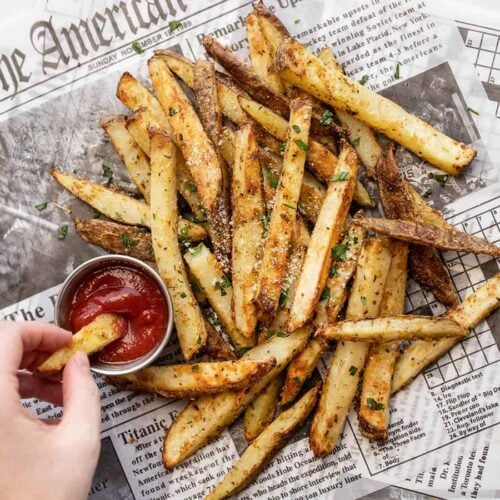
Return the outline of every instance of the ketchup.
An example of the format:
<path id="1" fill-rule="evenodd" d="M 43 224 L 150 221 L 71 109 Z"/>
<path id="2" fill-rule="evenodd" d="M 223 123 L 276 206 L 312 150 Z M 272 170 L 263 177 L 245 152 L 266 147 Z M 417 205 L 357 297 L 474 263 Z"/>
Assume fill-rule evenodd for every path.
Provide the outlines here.
<path id="1" fill-rule="evenodd" d="M 122 265 L 115 265 L 96 271 L 85 278 L 79 286 L 73 299 L 70 315 L 70 323 L 73 331 L 77 331 L 92 321 L 98 316 L 105 313 L 115 313 L 121 315 L 128 323 L 128 328 L 124 336 L 111 343 L 97 354 L 99 361 L 110 363 L 121 363 L 135 360 L 150 352 L 161 339 L 167 326 L 168 314 L 165 299 L 156 281 L 140 270 Z"/>

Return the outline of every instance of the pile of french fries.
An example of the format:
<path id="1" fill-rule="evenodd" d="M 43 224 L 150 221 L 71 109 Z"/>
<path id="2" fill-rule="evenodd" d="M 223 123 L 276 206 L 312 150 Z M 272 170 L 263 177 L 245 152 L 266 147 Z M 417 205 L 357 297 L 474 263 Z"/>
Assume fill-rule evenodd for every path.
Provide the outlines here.
<path id="1" fill-rule="evenodd" d="M 286 27 L 259 1 L 245 20 L 251 57 L 249 65 L 210 36 L 203 41 L 208 54 L 227 71 L 221 74 L 208 60 L 192 62 L 173 52 L 159 50 L 147 63 L 154 93 L 128 72 L 118 82 L 117 97 L 133 114 L 103 118 L 102 124 L 143 199 L 53 168 L 53 177 L 63 186 L 109 219 L 75 220 L 77 232 L 89 243 L 155 263 L 171 293 L 176 331 L 186 364 L 148 368 L 138 374 L 111 379 L 123 389 L 154 392 L 167 397 L 196 398 L 179 414 L 166 433 L 163 451 L 164 465 L 170 469 L 196 452 L 243 414 L 245 437 L 252 444 L 207 498 L 224 498 L 247 486 L 311 412 L 310 445 L 316 457 L 333 452 L 360 385 L 358 412 L 360 432 L 372 440 L 388 438 L 390 396 L 409 383 L 419 372 L 467 335 L 468 331 L 500 305 L 500 275 L 495 276 L 460 303 L 439 250 L 457 250 L 500 256 L 500 247 L 454 229 L 407 183 L 395 160 L 392 142 L 384 154 L 375 135 L 379 132 L 451 175 L 460 175 L 475 156 L 475 150 L 452 139 L 345 75 L 329 48 L 315 55 L 288 34 Z M 408 272 L 450 309 L 441 318 L 403 315 Z M 359 207 L 375 205 L 359 178 L 362 170 L 376 181 L 385 218 L 366 218 Z M 333 351 L 324 382 L 302 389 L 326 350 Z M 415 341 L 400 353 L 401 340 Z M 186 87 L 194 91 L 194 102 L 187 98 Z"/>

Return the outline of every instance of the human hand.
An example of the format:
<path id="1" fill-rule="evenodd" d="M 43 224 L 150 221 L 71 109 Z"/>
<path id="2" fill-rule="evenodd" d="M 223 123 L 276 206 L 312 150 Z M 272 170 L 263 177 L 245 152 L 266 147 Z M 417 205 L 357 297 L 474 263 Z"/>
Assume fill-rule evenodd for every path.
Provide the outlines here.
<path id="1" fill-rule="evenodd" d="M 71 333 L 53 325 L 29 322 L 11 322 L 1 321 L 0 327 L 0 427 L 2 434 L 0 449 L 0 496 L 2 500 L 23 499 L 79 500 L 87 498 L 100 450 L 100 409 L 99 394 L 90 371 L 88 358 L 83 352 L 76 352 L 64 369 L 62 382 L 33 377 L 30 373 L 18 373 L 19 369 L 32 369 L 39 365 L 49 354 L 67 344 L 71 338 Z M 21 398 L 34 397 L 64 406 L 64 415 L 60 421 L 41 421 L 32 416 L 21 404 Z"/>

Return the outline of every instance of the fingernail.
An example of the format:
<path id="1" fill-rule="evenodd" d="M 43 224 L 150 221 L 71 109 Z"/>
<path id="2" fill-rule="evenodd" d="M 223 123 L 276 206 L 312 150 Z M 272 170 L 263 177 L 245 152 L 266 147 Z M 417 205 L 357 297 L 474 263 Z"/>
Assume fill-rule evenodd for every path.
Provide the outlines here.
<path id="1" fill-rule="evenodd" d="M 81 351 L 78 351 L 73 355 L 76 365 L 82 368 L 88 369 L 90 365 L 88 357 L 85 353 Z"/>

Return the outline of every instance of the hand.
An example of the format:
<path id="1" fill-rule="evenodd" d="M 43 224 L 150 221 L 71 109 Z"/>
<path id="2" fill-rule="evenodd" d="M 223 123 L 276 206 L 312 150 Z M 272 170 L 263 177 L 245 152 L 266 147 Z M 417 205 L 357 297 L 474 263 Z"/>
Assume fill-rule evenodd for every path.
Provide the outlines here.
<path id="1" fill-rule="evenodd" d="M 87 356 L 81 352 L 76 353 L 66 365 L 61 382 L 34 377 L 28 373 L 18 373 L 19 368 L 32 369 L 37 366 L 52 352 L 67 344 L 71 338 L 71 333 L 55 326 L 30 322 L 0 322 L 0 427 L 2 436 L 0 446 L 0 496 L 2 500 L 25 499 L 87 499 L 100 450 L 100 411 L 99 394 L 91 374 Z M 60 405 L 64 404 L 64 417 L 59 421 L 42 421 L 35 418 L 21 405 L 21 398 L 35 397 Z"/>

